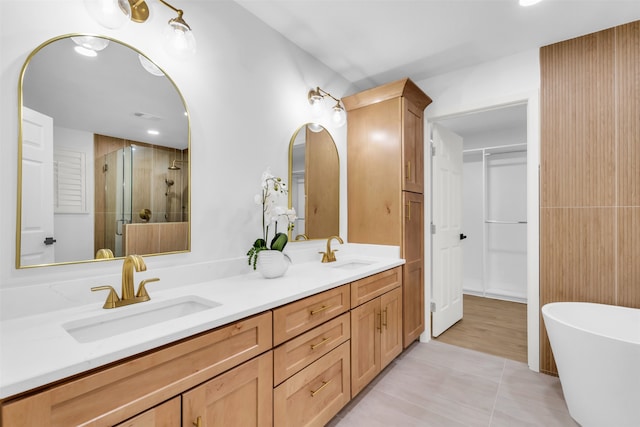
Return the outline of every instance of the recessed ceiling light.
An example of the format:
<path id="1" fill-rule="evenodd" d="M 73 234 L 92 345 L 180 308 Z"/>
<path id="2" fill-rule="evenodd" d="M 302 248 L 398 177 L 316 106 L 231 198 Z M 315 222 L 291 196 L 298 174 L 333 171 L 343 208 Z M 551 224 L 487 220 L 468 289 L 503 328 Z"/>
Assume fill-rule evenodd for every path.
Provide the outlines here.
<path id="1" fill-rule="evenodd" d="M 96 57 L 98 53 L 94 50 L 86 48 L 82 46 L 75 46 L 74 48 L 75 52 L 84 56 L 91 57 Z"/>
<path id="2" fill-rule="evenodd" d="M 519 0 L 519 4 L 522 6 L 530 6 L 538 3 L 543 0 Z"/>
<path id="3" fill-rule="evenodd" d="M 150 130 L 147 131 L 148 134 L 153 135 L 159 135 L 159 131 L 150 129 Z"/>

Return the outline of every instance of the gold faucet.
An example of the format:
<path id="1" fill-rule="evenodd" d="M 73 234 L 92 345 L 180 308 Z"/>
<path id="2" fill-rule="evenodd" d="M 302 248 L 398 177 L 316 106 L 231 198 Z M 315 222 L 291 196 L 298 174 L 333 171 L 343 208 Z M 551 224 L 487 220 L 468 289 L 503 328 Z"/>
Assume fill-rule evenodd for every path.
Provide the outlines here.
<path id="1" fill-rule="evenodd" d="M 100 286 L 91 288 L 92 291 L 109 290 L 109 294 L 103 308 L 109 309 L 151 300 L 146 290 L 146 284 L 152 282 L 159 281 L 159 278 L 146 279 L 140 282 L 137 294 L 134 294 L 134 280 L 133 282 L 134 271 L 146 271 L 146 265 L 142 257 L 138 255 L 128 255 L 124 261 L 122 270 L 121 297 L 118 296 L 115 290 L 112 286 Z"/>
<path id="2" fill-rule="evenodd" d="M 103 248 L 98 250 L 96 254 L 95 259 L 113 259 L 114 255 L 111 249 L 105 248 Z"/>
<path id="3" fill-rule="evenodd" d="M 318 252 L 323 255 L 321 263 L 335 262 L 336 260 L 335 252 L 338 249 L 334 250 L 331 249 L 331 241 L 334 239 L 338 240 L 340 244 L 344 243 L 342 239 L 339 236 L 335 235 L 337 236 L 332 236 L 328 238 L 327 243 L 327 247 L 326 252 Z"/>
<path id="4" fill-rule="evenodd" d="M 305 234 L 299 234 L 295 236 L 295 241 L 302 240 L 309 240 L 308 236 Z"/>

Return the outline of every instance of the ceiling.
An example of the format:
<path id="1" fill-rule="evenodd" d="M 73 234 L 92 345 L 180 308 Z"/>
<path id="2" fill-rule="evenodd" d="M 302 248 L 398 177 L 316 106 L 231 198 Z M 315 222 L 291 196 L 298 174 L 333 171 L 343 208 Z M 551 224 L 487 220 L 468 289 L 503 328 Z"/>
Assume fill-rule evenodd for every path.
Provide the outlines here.
<path id="1" fill-rule="evenodd" d="M 340 74 L 359 88 L 364 89 L 409 76 L 416 82 L 433 76 L 590 33 L 640 19 L 640 0 L 546 0 L 529 7 L 520 7 L 517 0 L 234 0 L 240 5 L 290 40 Z"/>
<path id="2" fill-rule="evenodd" d="M 640 0 L 546 0 L 529 7 L 521 7 L 516 0 L 234 0 L 241 6 L 351 82 L 357 88 L 362 90 L 409 76 L 416 82 L 438 75 L 616 26 L 640 19 Z M 483 133 L 494 129 L 517 128 L 526 135 L 526 105 L 504 108 L 451 118 L 443 122 L 449 129 L 464 137 L 476 133 Z"/>

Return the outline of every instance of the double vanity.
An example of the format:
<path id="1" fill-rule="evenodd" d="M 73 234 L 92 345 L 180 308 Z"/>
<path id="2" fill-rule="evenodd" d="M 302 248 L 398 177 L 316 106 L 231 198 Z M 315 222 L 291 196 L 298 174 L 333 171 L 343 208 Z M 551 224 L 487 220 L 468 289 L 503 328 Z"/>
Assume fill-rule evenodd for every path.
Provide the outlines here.
<path id="1" fill-rule="evenodd" d="M 104 310 L 104 301 L 2 321 L 2 425 L 68 426 L 73 425 L 173 425 L 177 426 L 232 425 L 324 425 L 402 351 L 402 264 L 397 246 L 343 244 L 337 262 L 321 263 L 315 249 L 319 241 L 306 244 L 309 249 L 292 253 L 293 264 L 284 277 L 268 280 L 254 272 L 153 291 L 153 282 L 147 286 L 151 301 Z M 149 272 L 161 278 L 163 272 Z"/>

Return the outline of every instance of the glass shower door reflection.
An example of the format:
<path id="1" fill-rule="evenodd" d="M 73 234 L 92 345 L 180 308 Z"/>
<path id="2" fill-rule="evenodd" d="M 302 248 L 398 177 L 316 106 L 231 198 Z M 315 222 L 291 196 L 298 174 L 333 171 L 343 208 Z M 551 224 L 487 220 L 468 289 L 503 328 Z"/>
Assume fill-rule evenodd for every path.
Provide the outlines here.
<path id="1" fill-rule="evenodd" d="M 104 191 L 104 206 L 105 208 L 103 216 L 104 220 L 104 247 L 112 250 L 114 256 L 119 257 L 124 255 L 123 251 L 122 240 L 123 225 L 132 222 L 132 192 L 131 188 L 132 178 L 132 164 L 133 156 L 132 147 L 126 147 L 105 155 L 105 160 L 103 169 L 105 186 Z"/>

